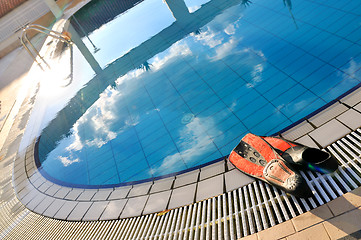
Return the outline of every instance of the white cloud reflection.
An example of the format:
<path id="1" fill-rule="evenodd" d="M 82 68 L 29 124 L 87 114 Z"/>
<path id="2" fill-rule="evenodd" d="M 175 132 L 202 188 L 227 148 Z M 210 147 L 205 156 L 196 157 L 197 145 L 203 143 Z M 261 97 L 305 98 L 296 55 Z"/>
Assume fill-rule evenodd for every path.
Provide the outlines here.
<path id="1" fill-rule="evenodd" d="M 192 161 L 196 160 L 197 158 L 214 149 L 214 145 L 211 139 L 216 136 L 221 135 L 222 132 L 217 129 L 212 119 L 206 119 L 198 117 L 194 117 L 192 121 L 185 125 L 180 131 L 180 139 L 178 142 L 178 147 L 181 151 L 171 155 L 165 157 L 160 166 L 155 168 L 150 169 L 150 173 L 160 175 L 172 172 L 178 169 L 179 170 L 178 162 L 183 160 L 188 166 L 188 167 L 192 165 Z"/>
<path id="2" fill-rule="evenodd" d="M 151 63 L 153 67 L 152 69 L 153 71 L 157 71 L 163 68 L 166 64 L 171 62 L 171 61 L 176 59 L 181 56 L 188 56 L 192 55 L 192 52 L 189 46 L 183 41 L 179 41 L 171 46 L 164 56 L 160 56 L 160 55 L 155 56 L 152 63 Z"/>
<path id="3" fill-rule="evenodd" d="M 65 157 L 59 156 L 58 159 L 60 160 L 64 167 L 66 167 L 74 163 L 80 162 L 81 161 L 77 158 L 73 160 L 71 160 L 67 157 Z"/>

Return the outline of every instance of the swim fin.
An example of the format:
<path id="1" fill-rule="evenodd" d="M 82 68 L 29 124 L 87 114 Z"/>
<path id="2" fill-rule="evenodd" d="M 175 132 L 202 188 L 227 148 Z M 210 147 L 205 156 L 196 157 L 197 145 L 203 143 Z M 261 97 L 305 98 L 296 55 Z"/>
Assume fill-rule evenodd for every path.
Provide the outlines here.
<path id="1" fill-rule="evenodd" d="M 318 149 L 305 146 L 301 144 L 290 141 L 282 138 L 276 137 L 262 137 L 265 141 L 269 143 L 286 161 L 297 166 L 303 170 L 310 170 L 322 173 L 329 173 L 333 172 L 338 168 L 338 164 L 336 159 L 329 153 L 325 151 Z"/>
<path id="2" fill-rule="evenodd" d="M 290 164 L 283 160 L 281 156 L 262 138 L 253 134 L 248 133 L 232 151 L 229 157 L 230 162 L 238 169 L 244 173 L 275 186 L 289 193 L 299 197 L 306 198 L 312 196 L 312 193 L 305 181 L 298 171 L 294 170 Z"/>

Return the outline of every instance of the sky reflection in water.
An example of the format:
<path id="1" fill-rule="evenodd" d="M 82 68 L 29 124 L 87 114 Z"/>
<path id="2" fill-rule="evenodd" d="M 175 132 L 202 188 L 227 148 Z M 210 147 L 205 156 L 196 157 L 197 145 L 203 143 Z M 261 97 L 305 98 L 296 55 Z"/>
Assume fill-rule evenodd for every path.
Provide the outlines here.
<path id="1" fill-rule="evenodd" d="M 65 184 L 99 185 L 116 184 L 156 177 L 187 169 L 227 155 L 245 133 L 250 132 L 264 135 L 274 133 L 305 116 L 359 83 L 360 58 L 355 54 L 355 50 L 360 50 L 360 46 L 323 30 L 330 29 L 325 21 L 334 16 L 331 9 L 313 10 L 313 20 L 309 16 L 311 7 L 318 9 L 310 2 L 284 6 L 282 1 L 257 0 L 245 5 L 240 1 L 232 1 L 222 5 L 220 1 L 167 1 L 171 9 L 161 0 L 146 0 L 89 35 L 100 51 L 93 55 L 105 72 L 113 69 L 112 84 L 99 92 L 99 99 L 93 104 L 84 99 L 85 113 L 78 119 L 74 119 L 71 129 L 66 128 L 61 139 L 52 135 L 52 131 L 45 128 L 39 143 L 39 156 L 43 171 Z M 133 66 L 131 71 L 121 72 L 118 61 L 126 61 Z M 342 31 L 346 37 L 356 29 L 356 25 L 348 24 L 346 20 L 342 23 L 350 29 Z M 349 16 L 350 20 L 361 22 L 353 16 Z M 145 17 L 151 21 L 139 21 Z M 84 37 L 85 44 L 92 49 Z M 99 84 L 105 80 L 99 77 Z"/>

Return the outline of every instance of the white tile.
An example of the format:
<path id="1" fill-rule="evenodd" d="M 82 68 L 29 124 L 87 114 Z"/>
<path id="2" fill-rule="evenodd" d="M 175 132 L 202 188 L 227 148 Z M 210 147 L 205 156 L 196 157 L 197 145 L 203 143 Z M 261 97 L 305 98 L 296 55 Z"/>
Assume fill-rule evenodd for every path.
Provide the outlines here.
<path id="1" fill-rule="evenodd" d="M 198 184 L 196 196 L 196 202 L 201 201 L 205 199 L 219 195 L 223 193 L 224 193 L 224 178 L 223 174 L 210 178 L 199 182 L 198 183 Z"/>
<path id="2" fill-rule="evenodd" d="M 73 201 L 65 201 L 65 202 L 59 209 L 55 215 L 54 218 L 61 219 L 65 220 L 73 210 L 77 204 L 77 202 Z"/>
<path id="3" fill-rule="evenodd" d="M 198 182 L 199 170 L 194 170 L 196 171 L 193 171 L 179 175 L 176 176 L 176 179 L 174 185 L 173 189 L 174 188 L 175 188 L 189 184 Z"/>
<path id="4" fill-rule="evenodd" d="M 225 163 L 222 159 L 222 161 L 218 162 L 202 168 L 200 170 L 200 180 L 204 180 L 205 179 L 213 176 L 218 175 L 225 172 Z"/>
<path id="5" fill-rule="evenodd" d="M 63 187 L 62 188 L 58 190 L 59 191 L 55 193 L 54 197 L 59 198 L 65 198 L 66 195 L 72 190 L 71 188 Z"/>
<path id="6" fill-rule="evenodd" d="M 193 203 L 195 199 L 196 183 L 193 184 L 184 186 L 179 188 L 173 189 L 171 196 L 171 197 L 168 208 L 170 209 L 186 205 Z"/>
<path id="7" fill-rule="evenodd" d="M 26 205 L 33 199 L 38 195 L 40 194 L 40 192 L 33 188 L 31 188 L 29 192 L 28 190 L 28 193 L 24 196 L 25 197 L 21 199 L 22 204 Z"/>
<path id="8" fill-rule="evenodd" d="M 36 195 L 31 201 L 26 204 L 26 206 L 28 209 L 33 211 L 39 204 L 41 205 L 42 203 L 41 202 L 45 199 L 46 195 L 42 194 L 40 194 L 40 193 Z"/>
<path id="9" fill-rule="evenodd" d="M 100 189 L 93 197 L 91 200 L 94 201 L 102 201 L 107 200 L 107 199 L 109 196 L 113 191 L 113 189 Z"/>
<path id="10" fill-rule="evenodd" d="M 84 216 L 82 220 L 85 221 L 98 220 L 103 212 L 107 206 L 108 205 L 108 201 L 102 201 L 98 202 L 93 202 L 93 203 L 89 209 Z"/>
<path id="11" fill-rule="evenodd" d="M 123 187 L 115 188 L 113 192 L 111 194 L 108 199 L 111 200 L 117 199 L 121 199 L 127 197 L 129 192 L 132 187 L 133 186 L 125 186 Z"/>
<path id="12" fill-rule="evenodd" d="M 97 190 L 93 189 L 88 189 L 90 190 L 84 190 L 79 196 L 76 200 L 79 201 L 90 201 L 95 194 L 96 194 Z"/>
<path id="13" fill-rule="evenodd" d="M 30 167 L 32 168 L 27 168 L 27 175 L 30 176 L 34 175 L 36 173 L 37 169 L 34 167 Z"/>
<path id="14" fill-rule="evenodd" d="M 64 199 L 73 200 L 77 199 L 79 196 L 84 190 L 85 189 L 79 189 L 75 188 L 71 190 L 64 198 Z"/>
<path id="15" fill-rule="evenodd" d="M 353 108 L 360 112 L 361 112 L 361 103 L 358 104 L 353 107 Z"/>
<path id="16" fill-rule="evenodd" d="M 41 214 L 56 200 L 55 198 L 47 196 L 45 196 L 45 198 L 40 202 L 42 203 L 38 205 L 34 210 L 34 212 Z"/>
<path id="17" fill-rule="evenodd" d="M 173 184 L 175 178 L 174 177 L 170 177 L 168 178 L 163 179 L 159 180 L 156 180 L 153 185 L 151 189 L 150 193 L 153 193 L 163 191 L 170 190 Z"/>
<path id="18" fill-rule="evenodd" d="M 39 191 L 45 193 L 53 184 L 54 186 L 54 184 L 48 181 L 45 182 L 39 187 L 38 188 Z"/>
<path id="19" fill-rule="evenodd" d="M 168 204 L 171 192 L 171 190 L 167 191 L 165 191 L 153 194 L 150 194 L 143 213 L 144 215 L 147 214 L 159 212 L 166 210 L 167 204 Z"/>
<path id="20" fill-rule="evenodd" d="M 353 109 L 350 109 L 337 117 L 337 119 L 350 128 L 354 130 L 360 127 L 361 125 L 361 114 Z"/>
<path id="21" fill-rule="evenodd" d="M 54 196 L 56 192 L 58 192 L 60 190 L 61 186 L 55 184 L 53 185 L 48 189 L 46 190 L 45 194 L 49 195 L 50 196 Z"/>
<path id="22" fill-rule="evenodd" d="M 356 90 L 350 94 L 349 94 L 343 98 L 342 97 L 341 102 L 343 102 L 350 106 L 353 106 L 361 102 L 361 90 L 360 88 Z"/>
<path id="23" fill-rule="evenodd" d="M 55 199 L 43 213 L 43 215 L 47 216 L 48 217 L 54 217 L 54 216 L 59 210 L 67 201 L 59 199 Z"/>
<path id="24" fill-rule="evenodd" d="M 341 123 L 335 119 L 334 119 L 329 122 L 313 131 L 309 134 L 316 142 L 320 144 L 323 148 L 329 145 L 335 141 L 341 138 L 350 132 L 350 130 Z"/>
<path id="25" fill-rule="evenodd" d="M 124 208 L 122 214 L 121 212 L 120 218 L 126 218 L 131 217 L 140 216 L 143 211 L 146 202 L 148 198 L 148 195 L 144 195 L 146 196 L 142 196 L 133 198 L 129 198 L 127 203 Z"/>
<path id="26" fill-rule="evenodd" d="M 243 173 L 237 169 L 236 168 L 232 170 L 225 173 L 225 179 L 226 191 L 228 192 L 239 188 L 255 181 L 255 178 L 249 176 Z"/>
<path id="27" fill-rule="evenodd" d="M 308 133 L 314 129 L 312 126 L 312 125 L 305 121 L 304 121 L 299 124 L 295 126 L 281 134 L 283 138 L 290 140 L 294 140 Z"/>
<path id="28" fill-rule="evenodd" d="M 29 192 L 26 188 L 24 191 L 24 189 L 20 191 L 17 191 L 15 188 L 15 192 L 17 197 L 19 201 L 22 201 L 30 191 Z"/>
<path id="29" fill-rule="evenodd" d="M 126 199 L 121 199 L 119 200 L 113 200 L 109 202 L 105 209 L 100 218 L 100 220 L 109 220 L 118 219 L 125 205 L 128 200 Z"/>
<path id="30" fill-rule="evenodd" d="M 317 127 L 318 127 L 329 121 L 342 113 L 348 110 L 348 108 L 344 105 L 339 103 L 335 103 L 309 119 L 309 121 Z"/>
<path id="31" fill-rule="evenodd" d="M 26 180 L 21 181 L 21 183 L 18 183 L 18 184 L 14 186 L 15 190 L 17 193 L 22 192 L 28 193 L 30 191 L 34 188 L 32 184 L 27 180 L 29 179 L 24 179 Z"/>
<path id="32" fill-rule="evenodd" d="M 38 188 L 39 187 L 43 184 L 44 180 L 42 178 L 38 178 L 35 180 L 31 182 L 33 183 L 34 187 Z M 34 174 L 32 177 L 35 176 Z M 34 179 L 33 177 L 32 179 Z"/>
<path id="33" fill-rule="evenodd" d="M 306 135 L 296 140 L 295 142 L 302 144 L 306 146 L 315 148 L 319 148 L 315 142 L 314 142 L 310 136 Z"/>
<path id="34" fill-rule="evenodd" d="M 130 191 L 128 197 L 132 197 L 144 195 L 148 194 L 149 190 L 153 183 L 151 182 L 146 182 L 148 183 L 138 184 L 133 186 L 133 187 Z"/>
<path id="35" fill-rule="evenodd" d="M 92 204 L 92 202 L 78 202 L 78 203 L 74 208 L 69 215 L 68 214 L 67 220 L 74 221 L 80 221 L 88 210 Z"/>
<path id="36" fill-rule="evenodd" d="M 235 168 L 233 164 L 228 160 L 228 157 L 226 162 L 228 171 L 229 171 Z"/>

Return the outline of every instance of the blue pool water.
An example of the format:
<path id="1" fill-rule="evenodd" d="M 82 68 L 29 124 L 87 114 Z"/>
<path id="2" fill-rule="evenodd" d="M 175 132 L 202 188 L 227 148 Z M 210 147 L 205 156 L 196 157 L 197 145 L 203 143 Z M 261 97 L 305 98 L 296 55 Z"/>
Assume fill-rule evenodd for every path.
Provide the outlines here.
<path id="1" fill-rule="evenodd" d="M 247 132 L 263 135 L 276 133 L 306 116 L 360 83 L 361 51 L 361 2 L 357 0 L 346 1 L 326 0 L 317 1 L 265 0 L 211 0 L 207 1 L 157 0 L 145 0 L 94 30 L 87 30 L 84 24 L 89 13 L 79 12 L 75 15 L 74 29 L 78 29 L 82 43 L 74 37 L 74 81 L 85 83 L 45 126 L 38 142 L 38 167 L 45 176 L 65 185 L 86 187 L 113 186 L 146 179 L 151 179 L 189 169 L 226 156 Z M 94 59 L 85 61 L 83 44 L 88 48 Z M 101 49 L 94 53 L 93 47 Z"/>

